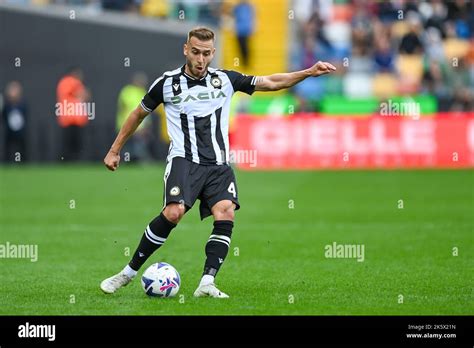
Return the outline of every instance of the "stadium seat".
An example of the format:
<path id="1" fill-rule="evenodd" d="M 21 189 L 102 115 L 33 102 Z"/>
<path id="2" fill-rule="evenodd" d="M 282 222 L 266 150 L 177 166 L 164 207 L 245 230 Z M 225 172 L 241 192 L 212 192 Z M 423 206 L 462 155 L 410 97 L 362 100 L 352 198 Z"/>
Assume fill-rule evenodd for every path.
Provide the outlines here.
<path id="1" fill-rule="evenodd" d="M 406 34 L 408 33 L 409 29 L 408 24 L 404 21 L 395 21 L 392 26 L 391 29 L 391 33 L 393 38 L 399 40 Z"/>
<path id="2" fill-rule="evenodd" d="M 156 17 L 165 17 L 169 15 L 170 9 L 169 3 L 164 1 L 144 0 L 142 4 L 141 5 L 140 10 L 141 14 L 145 16 Z"/>
<path id="3" fill-rule="evenodd" d="M 445 56 L 450 60 L 453 58 L 461 58 L 467 55 L 469 51 L 469 45 L 468 41 L 462 40 L 455 38 L 448 38 L 444 43 L 444 48 Z"/>
<path id="4" fill-rule="evenodd" d="M 349 73 L 344 80 L 344 92 L 347 97 L 351 98 L 360 98 L 372 96 L 373 84 L 373 78 L 369 75 L 361 73 Z"/>
<path id="5" fill-rule="evenodd" d="M 396 60 L 396 66 L 399 73 L 403 79 L 411 81 L 412 80 L 419 83 L 421 80 L 423 73 L 423 59 L 422 55 L 418 55 L 414 54 L 413 55 L 405 54 L 400 54 Z"/>
<path id="6" fill-rule="evenodd" d="M 374 96 L 379 97 L 377 98 L 385 99 L 397 93 L 398 80 L 396 78 L 394 74 L 388 73 L 381 73 L 374 76 L 373 85 L 373 90 Z"/>

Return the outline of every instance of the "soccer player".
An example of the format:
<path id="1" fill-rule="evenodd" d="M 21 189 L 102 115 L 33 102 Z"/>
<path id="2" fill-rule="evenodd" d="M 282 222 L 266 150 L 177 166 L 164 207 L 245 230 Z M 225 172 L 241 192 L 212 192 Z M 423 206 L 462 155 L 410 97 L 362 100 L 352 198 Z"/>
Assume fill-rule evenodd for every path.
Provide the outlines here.
<path id="1" fill-rule="evenodd" d="M 214 219 L 214 227 L 205 247 L 206 258 L 202 278 L 194 293 L 195 297 L 206 297 L 225 298 L 230 297 L 218 289 L 214 283 L 214 279 L 227 255 L 234 225 L 234 211 L 240 209 L 236 180 L 232 169 L 229 164 L 229 148 L 228 133 L 230 104 L 232 95 L 239 90 L 250 95 L 255 91 L 275 91 L 291 87 L 308 77 L 316 77 L 337 70 L 331 63 L 318 61 L 309 69 L 288 73 L 280 73 L 267 76 L 247 76 L 235 71 L 210 68 L 215 51 L 214 45 L 215 35 L 210 29 L 199 27 L 190 31 L 183 49 L 186 62 L 182 67 L 166 72 L 154 81 L 139 105 L 126 120 L 105 158 L 104 163 L 108 169 L 115 171 L 119 165 L 121 149 L 146 116 L 160 104 L 164 104 L 169 135 L 171 140 L 164 177 L 164 202 L 162 212 L 149 223 L 131 260 L 119 273 L 102 281 L 100 287 L 106 293 L 113 293 L 130 282 L 147 259 L 163 244 L 185 214 L 194 204 L 196 200 L 200 200 L 200 215 L 202 219 L 212 215 Z"/>

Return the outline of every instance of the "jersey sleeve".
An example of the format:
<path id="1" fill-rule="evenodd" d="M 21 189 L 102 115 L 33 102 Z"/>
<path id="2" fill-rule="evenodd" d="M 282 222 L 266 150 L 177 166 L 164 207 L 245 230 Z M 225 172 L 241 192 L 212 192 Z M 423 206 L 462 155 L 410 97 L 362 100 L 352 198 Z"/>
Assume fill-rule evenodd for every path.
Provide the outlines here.
<path id="1" fill-rule="evenodd" d="M 231 70 L 223 70 L 227 75 L 230 80 L 235 92 L 240 91 L 250 95 L 255 91 L 256 80 L 256 76 L 251 76 L 239 73 L 239 72 Z"/>
<path id="2" fill-rule="evenodd" d="M 156 80 L 150 87 L 146 95 L 142 99 L 141 103 L 141 107 L 146 111 L 151 113 L 164 101 L 163 94 L 163 88 L 166 77 L 162 76 Z"/>

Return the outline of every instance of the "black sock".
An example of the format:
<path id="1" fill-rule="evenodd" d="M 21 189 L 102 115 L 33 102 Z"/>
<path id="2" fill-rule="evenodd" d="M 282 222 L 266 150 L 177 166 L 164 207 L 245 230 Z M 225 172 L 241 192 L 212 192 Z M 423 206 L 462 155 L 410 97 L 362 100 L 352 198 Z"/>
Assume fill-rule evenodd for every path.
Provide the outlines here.
<path id="1" fill-rule="evenodd" d="M 213 231 L 206 245 L 205 250 L 207 258 L 206 258 L 203 275 L 207 274 L 215 277 L 225 259 L 229 249 L 230 245 L 231 238 L 233 225 L 233 221 L 215 221 Z"/>
<path id="2" fill-rule="evenodd" d="M 131 268 L 137 271 L 156 250 L 163 245 L 172 230 L 176 225 L 166 219 L 162 212 L 159 216 L 152 220 L 145 230 L 144 234 L 129 264 Z"/>

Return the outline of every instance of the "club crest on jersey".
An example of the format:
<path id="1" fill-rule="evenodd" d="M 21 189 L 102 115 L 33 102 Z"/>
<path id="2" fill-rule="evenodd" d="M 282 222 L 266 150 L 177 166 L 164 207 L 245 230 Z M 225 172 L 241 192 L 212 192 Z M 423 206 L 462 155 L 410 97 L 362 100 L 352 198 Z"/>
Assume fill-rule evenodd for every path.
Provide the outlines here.
<path id="1" fill-rule="evenodd" d="M 215 88 L 220 88 L 222 85 L 222 80 L 217 76 L 213 76 L 210 81 L 211 85 Z"/>
<path id="2" fill-rule="evenodd" d="M 170 189 L 170 194 L 171 196 L 175 196 L 179 195 L 180 192 L 180 188 L 178 186 L 174 186 L 174 187 Z"/>
<path id="3" fill-rule="evenodd" d="M 205 100 L 215 99 L 219 98 L 226 97 L 222 90 L 218 90 L 220 91 L 202 92 L 194 95 L 190 94 L 186 95 L 177 95 L 170 98 L 171 103 L 177 105 L 175 104 L 185 103 L 190 101 Z"/>

